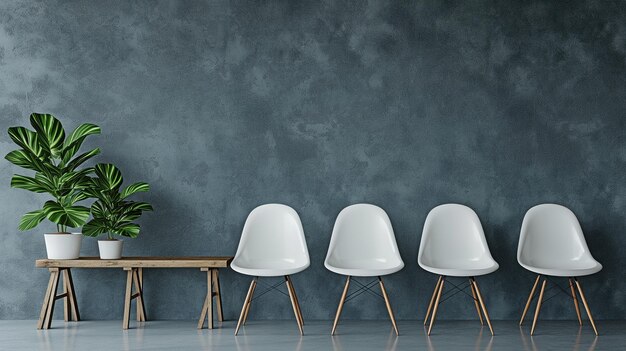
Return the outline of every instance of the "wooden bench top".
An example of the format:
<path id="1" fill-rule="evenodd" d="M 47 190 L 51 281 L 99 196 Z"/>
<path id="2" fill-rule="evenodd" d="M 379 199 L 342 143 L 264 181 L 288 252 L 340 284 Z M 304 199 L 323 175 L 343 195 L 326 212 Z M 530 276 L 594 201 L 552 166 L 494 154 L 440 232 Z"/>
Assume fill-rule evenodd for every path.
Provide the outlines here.
<path id="1" fill-rule="evenodd" d="M 217 257 L 203 256 L 196 256 L 192 257 L 124 257 L 120 259 L 112 260 L 104 260 L 97 257 L 81 257 L 77 259 L 68 260 L 62 259 L 40 259 L 36 260 L 36 267 L 43 268 L 225 268 L 229 266 L 233 258 L 232 256 Z"/>

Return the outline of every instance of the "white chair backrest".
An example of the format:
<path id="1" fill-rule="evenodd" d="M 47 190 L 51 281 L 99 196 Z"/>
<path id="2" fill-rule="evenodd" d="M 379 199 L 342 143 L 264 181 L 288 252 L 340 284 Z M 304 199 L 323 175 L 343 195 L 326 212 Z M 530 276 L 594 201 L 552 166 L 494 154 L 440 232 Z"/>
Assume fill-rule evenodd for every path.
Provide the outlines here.
<path id="1" fill-rule="evenodd" d="M 418 264 L 433 267 L 448 266 L 452 264 L 460 264 L 471 261 L 493 260 L 487 243 L 481 223 L 476 213 L 469 207 L 458 204 L 443 204 L 432 209 L 427 216 L 423 229 L 418 255 Z"/>
<path id="2" fill-rule="evenodd" d="M 566 261 L 572 261 L 592 258 L 586 243 L 582 229 L 574 213 L 566 207 L 555 204 L 540 204 L 529 209 L 524 217 L 521 229 L 517 255 L 519 263 L 534 266 L 546 266 L 551 267 L 555 263 L 562 263 Z"/>
<path id="3" fill-rule="evenodd" d="M 387 213 L 380 207 L 369 204 L 356 204 L 344 208 L 339 214 L 335 222 L 327 255 L 326 262 L 332 265 L 337 262 L 369 262 L 368 268 L 377 262 L 385 266 L 396 263 L 402 262 L 391 223 Z"/>
<path id="4" fill-rule="evenodd" d="M 309 263 L 309 255 L 302 225 L 299 216 L 293 208 L 280 204 L 265 204 L 254 209 L 247 218 L 234 260 L 249 266 L 254 266 L 254 262 L 271 261 L 283 261 L 293 263 Z"/>

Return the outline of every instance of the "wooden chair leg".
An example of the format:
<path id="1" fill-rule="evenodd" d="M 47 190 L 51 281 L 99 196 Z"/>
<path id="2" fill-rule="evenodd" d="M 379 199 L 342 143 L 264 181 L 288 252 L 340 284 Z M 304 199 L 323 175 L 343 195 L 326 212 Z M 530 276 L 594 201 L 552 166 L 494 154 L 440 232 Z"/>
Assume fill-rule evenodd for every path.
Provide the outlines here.
<path id="1" fill-rule="evenodd" d="M 474 277 L 471 278 L 474 288 L 482 309 L 483 314 L 491 332 L 492 336 L 494 335 L 493 327 L 492 326 L 487 309 L 476 281 Z"/>
<path id="2" fill-rule="evenodd" d="M 52 272 L 54 277 L 52 285 L 52 289 L 48 303 L 48 305 L 44 323 L 45 329 L 49 329 L 51 327 L 51 323 L 53 315 L 55 302 L 56 298 L 56 294 L 58 287 L 60 272 L 58 269 L 56 271 Z"/>
<path id="3" fill-rule="evenodd" d="M 291 279 L 290 276 L 287 276 L 289 283 L 290 286 L 294 294 L 294 298 L 295 300 L 299 318 L 302 325 L 304 325 L 304 321 L 301 310 L 299 302 L 299 300 L 296 293 L 295 292 L 295 288 Z"/>
<path id="4" fill-rule="evenodd" d="M 212 269 L 213 277 L 214 290 L 216 294 L 216 299 L 217 309 L 218 319 L 221 323 L 222 322 L 224 321 L 223 314 L 220 285 L 219 278 L 219 270 L 217 269 Z"/>
<path id="5" fill-rule="evenodd" d="M 432 316 L 430 320 L 430 324 L 427 332 L 427 336 L 431 334 L 432 327 L 433 327 L 440 300 L 444 286 L 445 282 L 445 276 L 443 276 L 440 283 L 439 288 L 433 309 Z"/>
<path id="6" fill-rule="evenodd" d="M 68 297 L 70 302 L 70 306 L 74 322 L 75 321 L 80 321 L 80 315 L 77 302 L 76 293 L 74 287 L 72 275 L 69 268 L 65 270 L 65 277 L 67 281 L 68 287 L 68 292 L 69 296 Z"/>
<path id="7" fill-rule="evenodd" d="M 525 317 L 532 301 L 534 297 L 535 292 L 541 277 L 541 275 L 538 275 L 531 290 L 530 294 L 528 298 L 520 320 L 519 325 L 522 326 Z"/>
<path id="8" fill-rule="evenodd" d="M 293 286 L 293 282 L 291 281 L 291 277 L 287 275 L 286 277 L 285 275 L 287 286 L 287 288 L 293 296 L 293 300 L 295 304 L 294 304 L 296 308 L 296 319 L 298 319 L 298 323 L 300 323 L 304 328 L 304 320 L 302 320 L 302 315 L 300 312 L 300 306 L 298 306 L 298 295 L 296 295 L 296 290 Z"/>
<path id="9" fill-rule="evenodd" d="M 531 337 L 534 333 L 539 314 L 544 293 L 547 280 L 547 279 L 544 278 L 540 291 L 534 316 L 533 321 L 533 323 L 531 329 Z"/>
<path id="10" fill-rule="evenodd" d="M 285 276 L 285 281 L 290 299 L 299 330 L 301 335 L 303 335 L 303 327 L 300 320 L 298 313 L 298 311 L 295 300 L 294 295 L 295 297 L 295 291 L 292 291 L 292 289 L 290 285 L 290 281 L 288 277 L 289 276 Z"/>
<path id="11" fill-rule="evenodd" d="M 47 313 L 50 297 L 54 294 L 52 291 L 54 283 L 55 272 L 59 269 L 49 269 L 50 276 L 47 288 L 44 297 L 42 305 L 38 322 L 37 329 L 44 329 L 44 325 L 45 319 Z"/>
<path id="12" fill-rule="evenodd" d="M 473 301 L 478 315 L 481 325 L 484 325 L 484 323 L 482 315 L 481 310 L 477 296 L 472 280 L 471 278 L 470 281 L 470 289 L 472 293 Z"/>
<path id="13" fill-rule="evenodd" d="M 137 296 L 137 302 L 136 300 L 137 310 L 136 317 L 137 321 L 141 322 L 145 321 L 145 307 L 143 297 L 143 290 L 142 285 L 140 281 L 139 274 L 139 269 L 135 269 L 133 274 L 133 278 Z"/>
<path id="14" fill-rule="evenodd" d="M 133 274 L 134 268 L 123 268 L 127 273 L 126 287 L 125 294 L 124 307 L 124 311 L 122 329 L 125 330 L 129 329 L 130 317 L 130 313 L 132 296 Z"/>
<path id="15" fill-rule="evenodd" d="M 245 311 L 242 323 L 242 325 L 246 325 L 250 308 L 251 308 L 251 304 L 253 299 L 257 284 L 256 280 L 255 280 L 253 285 L 251 295 L 250 293 L 250 298 L 245 308 Z"/>
<path id="16" fill-rule="evenodd" d="M 582 301 L 584 307 L 595 334 L 597 336 L 599 335 L 589 307 L 586 299 L 581 286 L 578 280 L 578 279 L 575 278 L 575 282 Z"/>
<path id="17" fill-rule="evenodd" d="M 582 321 L 581 314 L 578 301 L 575 290 L 574 285 L 572 278 L 569 278 L 568 281 L 575 308 L 576 313 L 578 321 L 579 321 L 579 325 L 582 326 Z"/>
<path id="18" fill-rule="evenodd" d="M 388 295 L 384 286 L 384 284 L 381 278 L 382 277 L 378 277 L 379 283 L 383 297 L 385 301 L 386 307 L 393 327 L 397 336 L 399 335 L 399 332 L 391 306 Z"/>
<path id="19" fill-rule="evenodd" d="M 435 287 L 429 303 L 424 321 L 424 326 L 428 325 L 428 320 L 435 300 L 439 290 L 439 286 L 440 286 L 442 280 L 442 276 L 439 276 Z"/>
<path id="20" fill-rule="evenodd" d="M 246 307 L 250 300 L 253 287 L 256 281 L 253 279 L 250 285 L 248 292 L 244 301 L 238 322 L 236 327 L 235 334 L 236 335 L 237 335 L 239 330 L 245 313 Z"/>
<path id="21" fill-rule="evenodd" d="M 331 335 L 334 335 L 337 327 L 338 323 L 348 291 L 350 283 L 350 276 L 347 276 L 346 281 L 344 288 L 338 307 L 331 332 Z"/>

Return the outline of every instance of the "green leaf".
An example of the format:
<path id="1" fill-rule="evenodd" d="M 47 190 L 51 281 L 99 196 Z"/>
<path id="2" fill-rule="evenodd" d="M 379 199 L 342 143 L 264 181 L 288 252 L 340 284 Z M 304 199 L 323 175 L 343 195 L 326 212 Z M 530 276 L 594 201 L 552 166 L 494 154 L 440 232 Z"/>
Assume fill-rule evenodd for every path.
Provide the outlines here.
<path id="1" fill-rule="evenodd" d="M 30 191 L 37 193 L 45 193 L 51 191 L 43 184 L 42 184 L 35 178 L 19 175 L 16 174 L 12 177 L 11 182 L 11 187 L 16 188 L 22 189 Z"/>
<path id="2" fill-rule="evenodd" d="M 101 128 L 95 124 L 85 123 L 76 128 L 69 136 L 65 141 L 63 148 L 63 153 L 62 157 L 65 164 L 67 164 L 73 156 L 77 153 L 86 137 L 90 135 L 101 134 Z"/>
<path id="3" fill-rule="evenodd" d="M 149 204 L 145 202 L 132 202 L 125 206 L 124 212 L 137 211 L 153 211 L 153 207 Z"/>
<path id="4" fill-rule="evenodd" d="M 39 158 L 45 158 L 49 155 L 41 146 L 36 133 L 24 127 L 12 127 L 8 129 L 8 133 L 11 139 L 18 145 L 23 149 L 30 152 Z"/>
<path id="5" fill-rule="evenodd" d="M 47 201 L 44 205 L 43 209 L 44 209 L 47 218 L 54 223 L 68 226 L 74 228 L 82 226 L 85 223 L 89 216 L 89 208 L 82 206 L 65 206 L 53 201 Z"/>
<path id="6" fill-rule="evenodd" d="M 82 124 L 73 131 L 65 141 L 64 148 L 67 148 L 73 144 L 82 142 L 86 136 L 90 135 L 101 134 L 101 128 L 96 125 L 88 123 Z"/>
<path id="7" fill-rule="evenodd" d="M 133 184 L 132 184 L 125 188 L 121 193 L 121 199 L 125 199 L 129 196 L 138 192 L 146 192 L 150 190 L 150 187 L 148 183 L 142 182 L 138 182 Z"/>
<path id="8" fill-rule="evenodd" d="M 106 207 L 103 203 L 99 201 L 95 201 L 92 205 L 91 208 L 91 212 L 94 218 L 102 218 L 106 217 L 107 213 Z"/>
<path id="9" fill-rule="evenodd" d="M 44 210 L 35 210 L 37 211 L 28 212 L 21 218 L 18 229 L 23 231 L 31 229 L 37 226 L 42 220 L 46 218 L 46 214 L 45 214 Z"/>
<path id="10" fill-rule="evenodd" d="M 20 167 L 41 172 L 46 170 L 45 166 L 39 158 L 33 154 L 29 152 L 22 149 L 18 149 L 20 150 L 15 150 L 9 153 L 5 156 L 5 159 L 14 164 Z"/>
<path id="11" fill-rule="evenodd" d="M 118 190 L 124 180 L 120 171 L 117 167 L 112 164 L 101 164 L 103 163 L 95 165 L 95 173 L 96 175 L 102 183 L 106 190 Z"/>
<path id="12" fill-rule="evenodd" d="M 139 235 L 140 231 L 140 226 L 136 224 L 132 223 L 128 223 L 130 224 L 125 224 L 114 229 L 113 233 L 116 234 L 132 238 L 136 238 Z"/>
<path id="13" fill-rule="evenodd" d="M 82 226 L 82 234 L 91 237 L 96 237 L 101 234 L 107 233 L 108 231 L 107 227 L 104 220 L 100 219 L 93 219 Z"/>
<path id="14" fill-rule="evenodd" d="M 96 147 L 96 149 L 91 150 L 80 155 L 68 163 L 65 168 L 65 171 L 72 171 L 74 170 L 83 163 L 100 153 L 100 149 Z"/>
<path id="15" fill-rule="evenodd" d="M 60 121 L 51 114 L 46 114 L 32 113 L 30 116 L 30 121 L 36 132 L 41 145 L 45 149 L 55 158 L 60 158 L 62 151 L 65 138 L 65 132 Z"/>

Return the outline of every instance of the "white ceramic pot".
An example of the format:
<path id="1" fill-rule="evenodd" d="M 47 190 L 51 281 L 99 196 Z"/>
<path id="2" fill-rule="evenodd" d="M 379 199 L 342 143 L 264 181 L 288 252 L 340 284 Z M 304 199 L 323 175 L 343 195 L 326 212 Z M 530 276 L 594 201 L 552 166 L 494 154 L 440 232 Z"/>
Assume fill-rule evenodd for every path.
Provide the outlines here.
<path id="1" fill-rule="evenodd" d="M 49 234 L 44 234 L 47 254 L 48 259 L 75 259 L 79 258 L 83 235 L 80 233 L 74 233 L 70 234 L 66 233 L 47 233 Z"/>
<path id="2" fill-rule="evenodd" d="M 122 255 L 123 241 L 115 239 L 113 240 L 98 240 L 99 251 L 101 259 L 120 259 Z"/>

